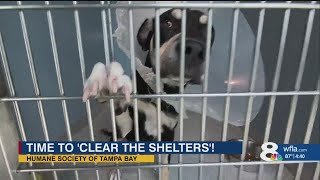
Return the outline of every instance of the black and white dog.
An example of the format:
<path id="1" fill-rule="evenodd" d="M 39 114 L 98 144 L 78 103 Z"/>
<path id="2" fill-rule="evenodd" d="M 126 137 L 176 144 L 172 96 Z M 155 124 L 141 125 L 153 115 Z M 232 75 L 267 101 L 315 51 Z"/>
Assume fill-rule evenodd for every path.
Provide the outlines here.
<path id="1" fill-rule="evenodd" d="M 115 102 L 115 109 L 118 138 L 134 141 L 135 139 L 134 114 L 133 105 L 130 101 L 130 95 L 132 91 L 131 79 L 125 75 L 121 65 L 115 61 L 106 66 L 101 63 L 97 63 L 94 67 L 90 76 L 87 80 L 84 87 L 83 101 L 85 101 L 91 96 L 97 97 L 102 95 L 106 95 L 119 92 L 124 94 L 126 98 Z M 161 82 L 163 85 L 163 90 L 168 94 L 179 93 L 180 46 L 181 26 L 182 11 L 179 9 L 172 9 L 167 11 L 160 16 L 160 60 L 161 66 L 160 71 Z M 187 10 L 186 35 L 185 64 L 185 86 L 188 84 L 201 84 L 203 76 L 206 39 L 207 35 L 207 25 L 208 17 L 200 11 L 194 10 Z M 139 132 L 140 141 L 157 141 L 157 116 L 156 104 L 153 99 L 138 99 L 138 110 Z M 155 73 L 155 19 L 146 19 L 141 26 L 136 37 L 143 51 L 149 51 L 145 62 L 145 66 L 152 68 Z M 178 122 L 178 114 L 174 107 L 164 101 L 161 101 L 161 141 L 174 141 L 174 131 Z M 137 84 L 137 94 L 153 94 L 153 91 L 144 80 L 138 71 L 136 74 Z M 169 179 L 169 175 L 168 168 L 164 168 L 162 172 L 162 179 Z M 170 163 L 170 156 L 166 155 L 162 163 Z M 212 26 L 212 32 L 211 47 L 214 40 L 214 29 Z M 111 135 L 112 133 L 105 131 L 106 135 Z"/>

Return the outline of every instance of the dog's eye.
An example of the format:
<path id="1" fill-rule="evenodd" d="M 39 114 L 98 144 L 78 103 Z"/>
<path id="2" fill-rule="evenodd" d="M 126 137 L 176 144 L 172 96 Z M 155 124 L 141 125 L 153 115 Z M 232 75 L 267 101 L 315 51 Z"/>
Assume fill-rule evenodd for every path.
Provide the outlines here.
<path id="1" fill-rule="evenodd" d="M 168 27 L 172 27 L 172 22 L 167 20 L 166 23 L 166 24 Z"/>

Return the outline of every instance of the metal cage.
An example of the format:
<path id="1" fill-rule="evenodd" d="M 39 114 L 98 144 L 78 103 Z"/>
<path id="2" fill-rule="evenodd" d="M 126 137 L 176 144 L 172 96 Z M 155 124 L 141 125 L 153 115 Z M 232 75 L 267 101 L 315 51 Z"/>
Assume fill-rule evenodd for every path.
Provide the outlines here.
<path id="1" fill-rule="evenodd" d="M 203 98 L 201 125 L 201 140 L 205 140 L 207 98 L 214 97 L 225 97 L 225 109 L 223 127 L 222 141 L 227 141 L 228 117 L 231 97 L 237 97 L 244 96 L 249 97 L 247 108 L 243 140 L 243 151 L 245 151 L 249 137 L 250 120 L 254 97 L 263 96 L 270 99 L 263 142 L 267 142 L 269 138 L 276 98 L 280 96 L 292 96 L 289 115 L 285 132 L 284 144 L 289 143 L 299 96 L 309 96 L 313 98 L 312 104 L 303 143 L 309 143 L 318 111 L 320 91 L 320 80 L 318 76 L 316 88 L 312 91 L 302 91 L 301 86 L 309 45 L 312 29 L 315 23 L 319 26 L 319 22 L 314 21 L 316 12 L 320 10 L 320 6 L 317 1 L 307 2 L 236 2 L 184 3 L 140 4 L 117 4 L 102 1 L 96 4 L 79 4 L 75 1 L 69 5 L 50 4 L 48 0 L 43 4 L 27 5 L 20 1 L 15 5 L 0 5 L 0 12 L 7 11 L 13 11 L 19 13 L 19 18 L 30 71 L 34 89 L 34 97 L 23 97 L 17 96 L 11 74 L 5 41 L 0 31 L 0 42 L 1 62 L 10 96 L 0 97 L 0 103 L 12 104 L 13 110 L 19 131 L 21 140 L 27 140 L 19 105 L 22 101 L 36 101 L 45 141 L 49 141 L 48 127 L 42 101 L 56 101 L 61 102 L 65 124 L 68 140 L 72 140 L 67 104 L 67 101 L 82 99 L 80 97 L 66 96 L 60 66 L 59 55 L 51 11 L 61 9 L 72 11 L 74 18 L 78 52 L 81 68 L 82 82 L 86 81 L 86 71 L 82 37 L 79 14 L 79 9 L 92 9 L 101 12 L 102 28 L 106 63 L 110 63 L 110 57 L 114 57 L 110 10 L 117 8 L 127 9 L 129 13 L 131 68 L 134 91 L 132 96 L 135 107 L 134 125 L 138 127 L 137 110 L 137 98 L 157 98 L 158 136 L 161 140 L 160 125 L 160 98 L 180 98 L 180 109 L 183 110 L 184 98 L 194 97 Z M 182 31 L 181 50 L 185 48 L 186 14 L 186 8 L 208 8 L 208 23 L 207 50 L 205 56 L 205 72 L 203 88 L 203 94 L 185 94 L 183 89 L 184 69 L 184 54 L 181 52 L 180 83 L 180 93 L 163 95 L 160 91 L 160 59 L 159 50 L 160 42 L 159 23 L 159 8 L 182 8 Z M 210 56 L 210 46 L 212 18 L 212 11 L 216 8 L 226 8 L 234 10 L 233 19 L 231 48 L 229 62 L 228 80 L 232 80 L 236 47 L 239 12 L 243 9 L 254 9 L 259 10 L 259 17 L 253 59 L 253 66 L 249 92 L 237 93 L 231 93 L 231 88 L 229 84 L 225 93 L 208 93 L 208 83 Z M 156 40 L 156 56 L 157 94 L 151 95 L 137 94 L 136 80 L 135 75 L 133 20 L 132 10 L 136 8 L 156 8 L 155 14 L 156 30 L 155 36 Z M 41 96 L 37 73 L 35 68 L 33 55 L 25 15 L 25 11 L 45 11 L 49 30 L 56 74 L 59 90 L 59 96 Z M 285 9 L 277 61 L 271 90 L 266 92 L 254 92 L 258 58 L 260 54 L 260 50 L 265 14 L 268 9 Z M 282 92 L 278 91 L 278 87 L 290 16 L 290 12 L 297 9 L 308 10 L 308 16 L 305 31 L 305 35 L 302 48 L 299 67 L 296 76 L 294 90 Z M 179 176 L 181 180 L 182 167 L 200 167 L 199 179 L 203 178 L 202 168 L 208 166 L 218 166 L 220 174 L 219 179 L 224 179 L 221 175 L 225 166 L 240 165 L 239 172 L 239 180 L 244 165 L 260 165 L 258 179 L 262 179 L 261 175 L 265 164 L 279 164 L 277 179 L 281 180 L 284 164 L 298 164 L 295 179 L 303 179 L 301 175 L 305 163 L 316 163 L 313 180 L 319 179 L 320 163 L 315 161 L 297 161 L 257 162 L 244 162 L 245 154 L 242 154 L 240 162 L 224 162 L 226 156 L 222 155 L 219 163 L 205 163 L 201 157 L 200 162 L 195 164 L 183 163 L 181 154 L 177 164 L 131 165 L 120 165 L 112 166 L 120 170 L 126 168 L 137 168 L 139 174 L 141 168 L 158 168 L 166 166 L 179 168 Z M 74 164 L 68 166 L 53 164 L 36 167 L 31 164 L 20 164 L 16 167 L 12 166 L 12 157 L 7 155 L 9 153 L 4 141 L 6 134 L 0 135 L 0 151 L 4 158 L 4 162 L 11 180 L 16 178 L 16 173 L 32 173 L 33 179 L 37 179 L 36 172 L 52 172 L 54 179 L 58 179 L 57 173 L 64 171 L 74 171 L 76 179 L 80 179 L 78 172 L 84 170 L 92 170 L 96 172 L 96 179 L 100 179 L 99 172 L 111 166 L 106 166 L 95 164 L 88 166 L 82 166 Z M 95 141 L 90 101 L 86 102 L 86 110 L 91 141 Z M 113 134 L 113 138 L 116 142 L 116 124 L 114 110 L 113 99 L 123 97 L 115 96 L 109 96 L 104 98 L 110 99 L 110 106 Z M 179 128 L 183 129 L 184 124 L 183 114 L 180 113 Z M 179 140 L 183 140 L 184 133 L 181 129 Z M 139 141 L 138 128 L 136 130 L 136 137 Z"/>

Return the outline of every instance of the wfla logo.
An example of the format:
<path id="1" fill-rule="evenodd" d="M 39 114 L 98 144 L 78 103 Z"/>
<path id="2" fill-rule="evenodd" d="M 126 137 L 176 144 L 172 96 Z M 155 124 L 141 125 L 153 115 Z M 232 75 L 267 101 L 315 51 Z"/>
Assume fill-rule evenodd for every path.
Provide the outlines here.
<path id="1" fill-rule="evenodd" d="M 276 150 L 278 149 L 278 145 L 276 143 L 270 142 L 266 142 L 268 143 L 264 143 L 261 147 L 262 151 L 260 155 L 260 158 L 265 161 L 282 161 L 283 159 L 281 155 L 280 156 Z"/>

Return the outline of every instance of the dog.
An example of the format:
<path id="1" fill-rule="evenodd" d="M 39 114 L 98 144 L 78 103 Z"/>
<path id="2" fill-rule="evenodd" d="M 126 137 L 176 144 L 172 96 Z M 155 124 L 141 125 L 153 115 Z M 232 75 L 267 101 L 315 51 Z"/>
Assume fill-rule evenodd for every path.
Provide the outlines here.
<path id="1" fill-rule="evenodd" d="M 91 74 L 85 83 L 83 93 L 83 101 L 85 101 L 91 96 L 99 97 L 116 93 L 120 93 L 125 95 L 126 99 L 115 100 L 115 107 L 117 138 L 135 142 L 134 111 L 133 104 L 130 100 L 130 95 L 132 91 L 132 86 L 130 78 L 125 74 L 120 63 L 113 62 L 107 66 L 101 63 L 97 63 L 94 67 Z M 168 94 L 174 94 L 179 93 L 179 79 L 181 35 L 181 25 L 182 11 L 179 9 L 171 9 L 160 15 L 160 76 L 164 91 Z M 205 60 L 208 16 L 201 11 L 186 9 L 186 16 L 185 71 L 185 77 L 184 88 L 189 84 L 201 84 L 203 79 L 203 75 Z M 152 99 L 137 99 L 139 130 L 139 135 L 140 141 L 157 141 L 157 107 L 156 102 Z M 156 67 L 155 56 L 155 19 L 151 18 L 144 21 L 139 29 L 137 36 L 137 40 L 143 51 L 147 51 L 148 53 L 144 64 L 155 72 Z M 174 141 L 174 132 L 178 122 L 179 115 L 174 107 L 164 101 L 161 101 L 161 141 Z M 137 94 L 155 94 L 155 92 L 151 89 L 138 72 L 136 72 Z M 161 177 L 165 180 L 169 179 L 169 172 L 168 168 L 163 168 Z M 162 163 L 166 164 L 170 163 L 170 155 L 163 155 Z M 215 33 L 214 26 L 211 30 L 212 35 L 210 47 L 214 41 Z M 107 135 L 111 137 L 112 133 L 106 130 L 101 130 Z"/>

